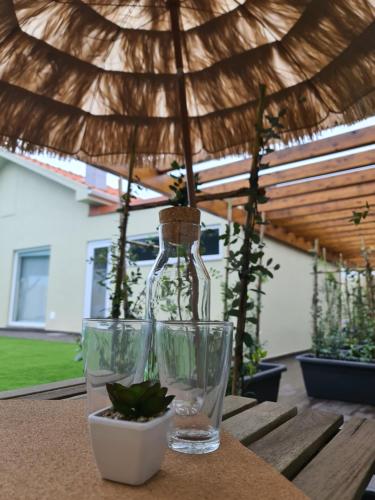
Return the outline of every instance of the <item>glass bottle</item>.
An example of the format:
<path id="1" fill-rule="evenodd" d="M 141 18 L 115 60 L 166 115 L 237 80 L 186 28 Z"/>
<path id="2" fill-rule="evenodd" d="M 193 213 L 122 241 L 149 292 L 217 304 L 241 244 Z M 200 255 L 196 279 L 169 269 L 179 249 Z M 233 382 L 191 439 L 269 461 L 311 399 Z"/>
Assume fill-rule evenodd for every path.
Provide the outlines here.
<path id="1" fill-rule="evenodd" d="M 172 320 L 176 321 L 209 320 L 210 310 L 210 277 L 199 252 L 200 238 L 200 212 L 197 208 L 183 207 L 172 207 L 160 211 L 159 216 L 160 220 L 159 235 L 159 253 L 147 279 L 146 292 L 146 318 L 153 320 Z"/>

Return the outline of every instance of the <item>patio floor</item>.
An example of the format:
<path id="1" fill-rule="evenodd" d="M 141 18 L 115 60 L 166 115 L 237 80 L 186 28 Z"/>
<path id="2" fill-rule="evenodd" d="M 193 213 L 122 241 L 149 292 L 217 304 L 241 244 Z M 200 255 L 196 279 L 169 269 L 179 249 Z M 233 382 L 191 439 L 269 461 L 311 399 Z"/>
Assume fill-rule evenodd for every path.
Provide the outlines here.
<path id="1" fill-rule="evenodd" d="M 42 340 L 64 342 L 76 342 L 78 335 L 74 333 L 56 332 L 48 331 L 33 329 L 21 329 L 11 328 L 7 329 L 2 327 L 0 330 L 0 336 L 7 337 L 27 339 Z"/>
<path id="2" fill-rule="evenodd" d="M 287 366 L 287 372 L 284 372 L 281 379 L 278 402 L 282 403 L 286 403 L 297 406 L 299 411 L 308 408 L 312 408 L 344 415 L 345 421 L 354 416 L 375 419 L 375 406 L 350 403 L 340 401 L 326 400 L 322 400 L 308 397 L 304 385 L 302 374 L 300 367 L 299 362 L 295 360 L 294 356 L 285 356 L 271 361 L 277 361 Z"/>

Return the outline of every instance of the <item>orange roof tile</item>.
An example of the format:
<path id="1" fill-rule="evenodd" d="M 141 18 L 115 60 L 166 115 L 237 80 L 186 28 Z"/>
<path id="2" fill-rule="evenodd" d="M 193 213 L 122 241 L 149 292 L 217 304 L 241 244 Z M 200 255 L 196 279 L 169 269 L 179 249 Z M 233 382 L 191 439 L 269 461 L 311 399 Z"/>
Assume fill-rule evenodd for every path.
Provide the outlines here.
<path id="1" fill-rule="evenodd" d="M 95 190 L 105 192 L 103 193 L 109 194 L 114 196 L 118 196 L 118 190 L 109 186 L 104 189 L 99 188 L 93 184 L 87 183 L 85 177 L 65 170 L 40 161 L 34 158 L 18 154 L 16 155 L 25 160 L 30 161 L 45 169 L 55 173 L 71 180 L 82 184 L 90 188 L 94 188 Z"/>
<path id="2" fill-rule="evenodd" d="M 118 189 L 108 186 L 104 189 L 99 188 L 96 186 L 87 182 L 85 177 L 65 170 L 61 168 L 42 162 L 40 160 L 23 155 L 17 154 L 20 158 L 34 163 L 46 170 L 48 170 L 71 180 L 78 183 L 82 184 L 97 191 L 105 193 L 114 196 L 118 196 Z M 101 215 L 107 213 L 115 212 L 119 206 L 117 203 L 112 204 L 112 205 L 104 207 L 91 207 L 91 215 Z M 131 205 L 137 205 L 145 202 L 145 200 L 141 198 L 133 198 L 131 201 Z M 154 200 L 165 199 L 165 196 L 156 197 L 151 199 Z"/>

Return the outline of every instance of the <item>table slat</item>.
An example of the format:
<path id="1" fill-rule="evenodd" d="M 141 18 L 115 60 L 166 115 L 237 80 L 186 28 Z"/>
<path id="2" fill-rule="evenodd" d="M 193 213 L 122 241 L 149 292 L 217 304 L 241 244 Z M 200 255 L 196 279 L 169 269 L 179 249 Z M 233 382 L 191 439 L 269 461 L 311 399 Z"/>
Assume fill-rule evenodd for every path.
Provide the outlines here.
<path id="1" fill-rule="evenodd" d="M 258 403 L 256 399 L 238 396 L 229 395 L 225 397 L 223 407 L 223 415 L 222 419 L 225 420 L 254 406 Z"/>
<path id="2" fill-rule="evenodd" d="M 266 461 L 289 479 L 293 478 L 325 444 L 332 437 L 336 434 L 343 422 L 343 416 L 330 413 L 306 410 L 283 424 L 259 440 L 250 445 L 250 449 Z"/>
<path id="3" fill-rule="evenodd" d="M 65 380 L 46 384 L 42 384 L 34 386 L 0 392 L 0 400 L 17 399 L 63 399 L 66 392 L 67 397 L 76 394 L 81 394 L 86 391 L 85 382 L 85 378 L 81 377 L 81 378 Z"/>
<path id="4" fill-rule="evenodd" d="M 351 500 L 360 498 L 369 481 L 374 470 L 375 460 L 375 420 L 367 420 L 353 417 L 344 427 L 297 476 L 294 481 L 295 485 L 303 491 L 313 500 Z"/>
<path id="5" fill-rule="evenodd" d="M 223 429 L 229 432 L 245 446 L 261 438 L 269 432 L 297 414 L 297 408 L 279 404 L 272 402 L 263 402 L 224 421 L 222 424 Z"/>
<path id="6" fill-rule="evenodd" d="M 31 394 L 23 396 L 19 399 L 47 400 L 55 400 L 66 399 L 74 396 L 86 394 L 86 384 L 82 384 L 75 386 L 62 388 L 60 389 L 55 389 L 34 394 Z"/>

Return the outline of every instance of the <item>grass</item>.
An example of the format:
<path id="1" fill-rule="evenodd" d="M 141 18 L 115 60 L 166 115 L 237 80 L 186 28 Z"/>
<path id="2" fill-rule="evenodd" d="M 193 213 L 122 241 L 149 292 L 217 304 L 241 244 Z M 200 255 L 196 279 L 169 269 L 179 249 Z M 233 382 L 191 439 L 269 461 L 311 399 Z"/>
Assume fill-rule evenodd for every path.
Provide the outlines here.
<path id="1" fill-rule="evenodd" d="M 13 389 L 81 377 L 83 376 L 82 367 L 82 362 L 77 362 L 73 360 L 76 353 L 76 344 L 53 341 L 21 339 L 6 337 L 0 337 L 0 391 Z"/>

